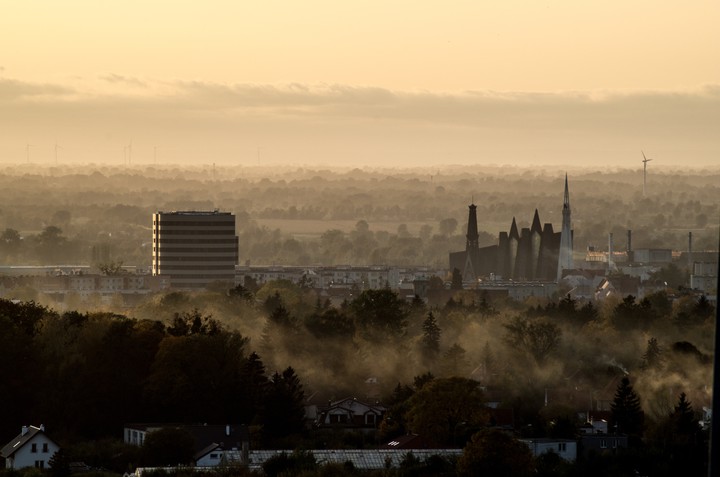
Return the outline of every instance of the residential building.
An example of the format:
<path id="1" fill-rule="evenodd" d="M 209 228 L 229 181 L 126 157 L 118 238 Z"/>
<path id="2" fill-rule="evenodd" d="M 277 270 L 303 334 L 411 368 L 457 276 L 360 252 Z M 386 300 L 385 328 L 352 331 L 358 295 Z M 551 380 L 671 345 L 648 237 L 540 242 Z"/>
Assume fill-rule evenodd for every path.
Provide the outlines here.
<path id="1" fill-rule="evenodd" d="M 49 467 L 49 463 L 54 454 L 59 450 L 59 446 L 47 436 L 43 424 L 38 427 L 34 426 L 23 426 L 19 435 L 12 440 L 0 450 L 0 456 L 5 457 L 6 468 L 11 469 L 18 469 L 28 467 L 34 467 L 42 469 Z"/>
<path id="2" fill-rule="evenodd" d="M 233 284 L 235 279 L 235 269 L 238 259 L 238 238 L 235 231 L 235 217 L 232 213 L 216 211 L 188 211 L 158 212 L 153 215 L 153 247 L 152 272 L 154 276 L 169 277 L 171 288 L 188 289 L 202 289 L 211 283 L 220 281 Z"/>
<path id="3" fill-rule="evenodd" d="M 326 406 L 318 409 L 316 425 L 319 427 L 341 428 L 355 430 L 375 430 L 381 421 L 387 409 L 382 404 L 370 404 L 360 401 L 355 398 L 347 398 L 342 400 L 331 402 Z"/>
<path id="4" fill-rule="evenodd" d="M 531 439 L 518 439 L 527 445 L 535 457 L 539 456 L 546 453 L 552 452 L 558 455 L 563 459 L 570 462 L 574 462 L 577 458 L 577 440 L 568 439 L 535 438 Z"/>
<path id="5" fill-rule="evenodd" d="M 209 467 L 232 463 L 248 463 L 247 454 L 249 450 L 249 433 L 247 427 L 243 425 L 215 425 L 199 424 L 195 425 L 160 423 L 141 423 L 137 424 L 126 424 L 124 428 L 124 443 L 142 446 L 150 433 L 163 429 L 180 429 L 186 431 L 192 436 L 195 443 L 194 450 L 194 459 L 197 466 Z"/>

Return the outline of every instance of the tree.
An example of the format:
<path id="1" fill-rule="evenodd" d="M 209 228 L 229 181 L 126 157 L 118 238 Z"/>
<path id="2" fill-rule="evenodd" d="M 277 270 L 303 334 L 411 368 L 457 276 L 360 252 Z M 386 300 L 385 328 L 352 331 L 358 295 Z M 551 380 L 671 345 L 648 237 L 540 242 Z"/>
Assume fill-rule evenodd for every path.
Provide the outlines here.
<path id="1" fill-rule="evenodd" d="M 421 348 L 422 354 L 426 362 L 431 362 L 435 360 L 439 353 L 441 330 L 438 325 L 432 312 L 429 312 L 426 319 L 424 321 L 422 326 L 423 332 L 421 343 Z"/>
<path id="2" fill-rule="evenodd" d="M 264 415 L 263 420 L 265 433 L 271 438 L 277 438 L 300 432 L 304 429 L 304 394 L 303 387 L 299 378 L 292 367 L 288 367 L 281 373 L 275 372 L 270 380 L 264 403 Z"/>
<path id="3" fill-rule="evenodd" d="M 39 235 L 35 237 L 38 245 L 38 252 L 41 258 L 47 262 L 55 262 L 60 257 L 66 258 L 64 255 L 64 250 L 67 240 L 62 234 L 62 230 L 58 227 L 51 225 L 44 228 L 42 232 Z"/>
<path id="4" fill-rule="evenodd" d="M 458 475 L 465 477 L 483 476 L 504 477 L 528 477 L 534 474 L 534 461 L 533 456 L 528 446 L 502 431 L 495 429 L 485 429 L 473 435 L 471 440 L 466 446 L 457 464 Z"/>
<path id="5" fill-rule="evenodd" d="M 305 320 L 305 327 L 312 335 L 319 339 L 329 338 L 334 339 L 342 339 L 347 340 L 352 338 L 355 332 L 355 325 L 351 317 L 342 311 L 335 308 L 317 308 L 315 312 L 308 316 Z"/>
<path id="6" fill-rule="evenodd" d="M 262 466 L 263 474 L 268 477 L 292 476 L 299 475 L 314 475 L 313 472 L 317 469 L 318 464 L 312 452 L 300 450 L 296 450 L 290 455 L 284 452 L 270 458 L 264 462 Z"/>
<path id="7" fill-rule="evenodd" d="M 469 365 L 466 355 L 467 354 L 465 349 L 457 343 L 454 343 L 443 355 L 441 367 L 444 375 L 449 376 L 457 376 L 465 374 Z"/>
<path id="8" fill-rule="evenodd" d="M 9 255 L 14 255 L 19 251 L 22 244 L 22 238 L 20 234 L 17 230 L 10 228 L 6 228 L 0 236 L 0 250 L 4 251 Z"/>
<path id="9" fill-rule="evenodd" d="M 639 397 L 634 390 L 628 377 L 624 376 L 618 385 L 611 407 L 613 423 L 616 427 L 617 432 L 631 436 L 638 437 L 642 436 L 644 424 L 644 415 Z"/>
<path id="10" fill-rule="evenodd" d="M 454 267 L 452 273 L 451 290 L 462 290 L 463 288 L 463 283 L 461 271 Z"/>
<path id="11" fill-rule="evenodd" d="M 642 363 L 641 367 L 644 369 L 655 369 L 659 368 L 662 364 L 663 360 L 662 355 L 662 350 L 658 343 L 656 338 L 653 337 L 648 340 L 646 350 L 642 357 Z"/>
<path id="12" fill-rule="evenodd" d="M 439 223 L 439 229 L 441 234 L 445 236 L 449 236 L 453 234 L 457 228 L 459 222 L 454 218 L 448 218 L 442 219 Z"/>
<path id="13" fill-rule="evenodd" d="M 454 445 L 463 438 L 462 431 L 471 428 L 476 428 L 486 423 L 487 419 L 487 411 L 483 404 L 483 394 L 477 381 L 458 377 L 449 378 L 435 378 L 423 385 L 408 401 L 408 406 L 404 418 L 409 431 L 421 435 L 435 445 L 441 446 Z"/>
<path id="14" fill-rule="evenodd" d="M 218 335 L 223 329 L 222 324 L 217 320 L 213 319 L 211 315 L 202 315 L 198 309 L 194 308 L 191 312 L 175 313 L 172 323 L 167 329 L 168 334 L 172 336 L 183 336 L 197 334 L 210 335 Z"/>
<path id="15" fill-rule="evenodd" d="M 142 458 L 144 466 L 166 466 L 187 465 L 192 463 L 193 459 L 195 442 L 193 437 L 187 430 L 179 428 L 163 428 L 152 432 L 147 433 L 142 448 Z"/>
<path id="16" fill-rule="evenodd" d="M 553 351 L 554 352 L 560 344 L 562 333 L 561 329 L 556 325 L 552 323 L 540 321 L 533 321 L 517 315 L 509 324 L 504 325 L 507 331 L 505 338 L 506 343 L 513 347 L 524 351 L 532 356 L 538 364 L 543 364 Z"/>
<path id="17" fill-rule="evenodd" d="M 109 276 L 114 276 L 118 275 L 122 272 L 123 260 L 119 260 L 117 261 L 113 261 L 101 263 L 97 265 L 98 268 L 102 274 Z"/>
<path id="18" fill-rule="evenodd" d="M 51 472 L 52 477 L 69 477 L 71 474 L 70 464 L 70 460 L 65 449 L 61 448 L 50 458 L 48 462 Z"/>
<path id="19" fill-rule="evenodd" d="M 407 305 L 395 292 L 389 289 L 383 289 L 375 290 L 371 289 L 364 291 L 350 303 L 350 308 L 355 316 L 357 322 L 368 338 L 373 339 L 385 340 L 399 337 L 404 331 L 407 324 L 406 318 L 408 314 Z"/>

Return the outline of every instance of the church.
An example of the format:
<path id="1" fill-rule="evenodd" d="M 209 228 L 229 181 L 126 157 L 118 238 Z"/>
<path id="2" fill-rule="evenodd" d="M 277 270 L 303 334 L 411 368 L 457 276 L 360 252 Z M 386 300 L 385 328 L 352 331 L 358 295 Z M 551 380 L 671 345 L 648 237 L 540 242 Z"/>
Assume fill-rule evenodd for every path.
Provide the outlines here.
<path id="1" fill-rule="evenodd" d="M 479 247 L 478 241 L 479 237 L 477 221 L 477 206 L 472 203 L 469 207 L 469 211 L 466 247 L 465 251 L 451 252 L 449 256 L 450 270 L 458 269 L 461 273 L 464 281 L 468 282 L 493 276 L 498 279 L 520 281 L 559 281 L 563 270 L 573 268 L 572 253 L 573 248 L 572 241 L 571 216 L 567 175 L 566 175 L 563 207 L 562 212 L 563 219 L 561 231 L 555 232 L 551 223 L 541 224 L 537 208 L 530 228 L 523 228 L 519 231 L 514 216 L 509 232 L 500 232 L 497 245 Z"/>

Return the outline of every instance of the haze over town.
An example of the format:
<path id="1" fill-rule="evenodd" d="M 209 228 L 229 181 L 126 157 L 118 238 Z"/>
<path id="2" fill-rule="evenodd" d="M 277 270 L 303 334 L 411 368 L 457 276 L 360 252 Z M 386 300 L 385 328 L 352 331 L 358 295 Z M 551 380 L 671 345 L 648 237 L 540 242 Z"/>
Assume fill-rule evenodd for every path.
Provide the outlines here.
<path id="1" fill-rule="evenodd" d="M 87 470 L 95 477 L 164 476 L 142 468 L 182 464 L 173 471 L 184 477 L 213 468 L 219 476 L 334 475 L 398 477 L 429 475 L 595 476 L 702 475 L 707 468 L 715 343 L 720 187 L 720 44 L 717 40 L 720 2 L 703 0 L 676 2 L 478 1 L 252 1 L 26 1 L 0 5 L 0 401 L 7 412 L 0 427 L 0 477 L 33 477 L 43 470 L 54 477 Z"/>

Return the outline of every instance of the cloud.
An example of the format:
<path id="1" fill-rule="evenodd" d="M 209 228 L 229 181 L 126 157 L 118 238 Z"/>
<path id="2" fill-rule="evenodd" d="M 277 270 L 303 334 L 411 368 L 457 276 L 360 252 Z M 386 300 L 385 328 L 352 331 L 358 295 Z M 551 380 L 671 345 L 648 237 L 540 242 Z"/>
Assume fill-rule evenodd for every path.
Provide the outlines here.
<path id="1" fill-rule="evenodd" d="M 142 81 L 137 78 L 124 76 L 116 74 L 107 74 L 109 75 L 100 76 L 99 79 L 111 83 L 118 83 L 130 86 L 145 88 L 149 85 L 146 82 Z"/>
<path id="2" fill-rule="evenodd" d="M 58 99 L 65 96 L 73 94 L 74 90 L 68 87 L 54 84 L 44 83 L 34 83 L 24 82 L 12 79 L 0 78 L 0 102 L 11 101 L 22 101 L 35 100 L 41 97 Z"/>
<path id="3" fill-rule="evenodd" d="M 720 151 L 715 137 L 720 127 L 720 85 L 709 85 L 690 90 L 667 91 L 509 92 L 487 91 L 442 92 L 424 91 L 396 91 L 384 88 L 336 84 L 230 84 L 196 81 L 165 81 L 131 78 L 111 73 L 100 78 L 98 84 L 69 85 L 30 83 L 0 77 L 0 120 L 10 125 L 3 136 L 31 138 L 44 131 L 49 138 L 67 131 L 83 142 L 85 137 L 107 137 L 107 131 L 121 131 L 123 136 L 189 144 L 200 150 L 210 143 L 229 148 L 242 144 L 255 155 L 258 143 L 290 156 L 347 157 L 357 161 L 380 160 L 384 154 L 402 155 L 426 162 L 442 156 L 464 163 L 479 157 L 493 157 L 506 162 L 518 157 L 561 161 L 587 160 L 602 163 L 643 148 L 673 156 L 692 154 L 710 164 Z"/>

